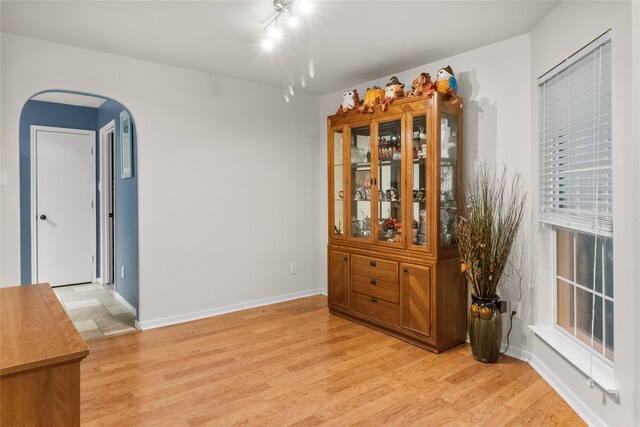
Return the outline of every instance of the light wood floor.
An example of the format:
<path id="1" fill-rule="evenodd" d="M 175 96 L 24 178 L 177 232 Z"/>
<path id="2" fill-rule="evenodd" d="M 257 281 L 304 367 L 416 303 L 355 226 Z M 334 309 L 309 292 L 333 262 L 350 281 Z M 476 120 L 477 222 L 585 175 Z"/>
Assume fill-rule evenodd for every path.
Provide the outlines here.
<path id="1" fill-rule="evenodd" d="M 414 425 L 423 426 L 446 425 L 584 425 L 575 413 L 528 364 L 506 357 L 494 365 L 484 365 L 473 360 L 467 344 L 437 355 L 329 314 L 325 297 L 318 296 L 169 327 L 88 341 L 92 353 L 82 364 L 82 425 L 210 425 L 303 426 L 324 425 L 339 426 Z"/>

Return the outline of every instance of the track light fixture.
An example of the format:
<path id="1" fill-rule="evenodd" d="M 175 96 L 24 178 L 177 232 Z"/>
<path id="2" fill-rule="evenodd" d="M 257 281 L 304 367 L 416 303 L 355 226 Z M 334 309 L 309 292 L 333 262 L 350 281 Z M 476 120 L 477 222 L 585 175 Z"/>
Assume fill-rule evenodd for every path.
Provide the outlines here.
<path id="1" fill-rule="evenodd" d="M 266 23 L 263 29 L 263 36 L 262 47 L 266 50 L 272 50 L 276 43 L 282 38 L 283 32 L 278 21 L 286 19 L 287 27 L 294 29 L 300 25 L 300 18 L 294 12 L 293 5 L 295 0 L 273 0 L 273 6 L 274 12 L 261 23 Z M 299 0 L 295 3 L 300 5 L 303 12 L 309 13 L 311 9 L 310 1 L 305 0 Z"/>

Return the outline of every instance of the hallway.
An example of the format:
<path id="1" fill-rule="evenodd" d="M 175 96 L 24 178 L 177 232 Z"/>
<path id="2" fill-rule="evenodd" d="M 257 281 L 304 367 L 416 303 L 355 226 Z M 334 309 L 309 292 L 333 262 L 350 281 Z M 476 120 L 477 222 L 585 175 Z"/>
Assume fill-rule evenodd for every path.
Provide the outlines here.
<path id="1" fill-rule="evenodd" d="M 123 333 L 136 331 L 135 326 L 135 315 L 125 306 L 115 298 L 113 285 L 104 285 L 92 283 L 54 288 L 54 292 L 65 308 L 82 337 L 86 340 Z"/>

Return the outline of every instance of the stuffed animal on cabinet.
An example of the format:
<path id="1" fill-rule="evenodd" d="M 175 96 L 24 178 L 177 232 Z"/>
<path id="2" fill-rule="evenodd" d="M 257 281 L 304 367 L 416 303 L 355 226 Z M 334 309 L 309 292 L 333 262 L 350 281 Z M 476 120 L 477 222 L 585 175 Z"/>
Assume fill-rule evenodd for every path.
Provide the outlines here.
<path id="1" fill-rule="evenodd" d="M 446 93 L 450 95 L 455 95 L 457 92 L 457 81 L 454 75 L 452 68 L 448 66 L 439 70 L 438 71 L 436 81 L 436 90 L 442 93 Z"/>
<path id="2" fill-rule="evenodd" d="M 423 72 L 417 78 L 413 80 L 412 88 L 412 92 L 411 96 L 431 96 L 435 91 L 435 86 L 432 81 L 429 73 Z"/>
<path id="3" fill-rule="evenodd" d="M 358 93 L 356 89 L 352 89 L 344 92 L 343 95 L 343 100 L 341 105 L 338 111 L 345 112 L 355 109 L 359 106 L 360 101 Z"/>
<path id="4" fill-rule="evenodd" d="M 368 88 L 365 94 L 363 102 L 360 108 L 360 112 L 372 113 L 375 106 L 383 103 L 385 95 L 385 91 L 377 86 L 372 87 L 374 88 Z"/>
<path id="5" fill-rule="evenodd" d="M 397 77 L 393 76 L 390 81 L 386 86 L 385 95 L 385 102 L 389 103 L 396 99 L 404 98 L 405 94 L 404 89 L 404 84 L 400 83 Z"/>

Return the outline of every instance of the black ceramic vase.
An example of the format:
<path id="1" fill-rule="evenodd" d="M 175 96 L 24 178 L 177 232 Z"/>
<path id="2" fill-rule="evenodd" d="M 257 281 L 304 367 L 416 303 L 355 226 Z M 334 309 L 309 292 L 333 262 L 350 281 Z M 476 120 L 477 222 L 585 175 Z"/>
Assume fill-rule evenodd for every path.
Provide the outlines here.
<path id="1" fill-rule="evenodd" d="M 499 310 L 500 304 L 500 298 L 479 298 L 472 295 L 472 304 L 470 308 L 469 331 L 472 353 L 475 359 L 484 363 L 495 363 L 498 358 L 500 350 L 502 334 L 502 318 Z"/>

